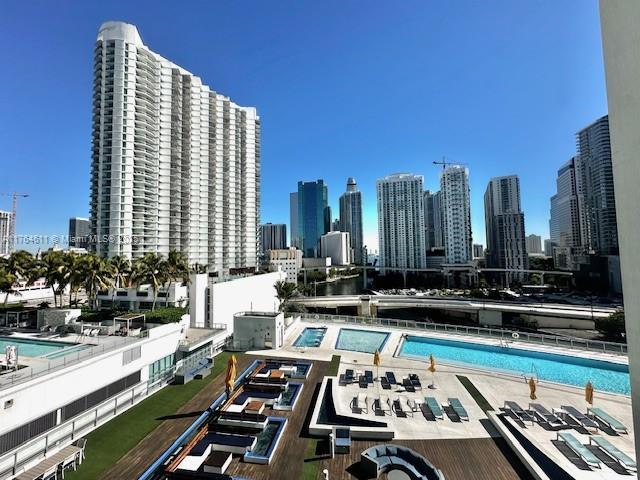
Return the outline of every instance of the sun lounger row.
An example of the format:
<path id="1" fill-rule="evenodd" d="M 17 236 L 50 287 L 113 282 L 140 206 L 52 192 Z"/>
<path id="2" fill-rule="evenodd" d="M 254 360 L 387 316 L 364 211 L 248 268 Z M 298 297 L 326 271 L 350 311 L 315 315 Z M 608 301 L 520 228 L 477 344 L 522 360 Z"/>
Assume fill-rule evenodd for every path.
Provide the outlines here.
<path id="1" fill-rule="evenodd" d="M 409 413 L 412 417 L 415 412 L 421 412 L 426 420 L 444 419 L 444 412 L 442 407 L 435 397 L 424 397 L 424 399 L 409 398 L 403 395 L 392 401 L 391 411 L 401 418 L 406 418 Z M 451 397 L 447 399 L 447 405 L 460 420 L 465 421 L 469 421 L 469 416 L 466 410 L 458 398 Z"/>
<path id="2" fill-rule="evenodd" d="M 510 401 L 506 401 L 503 408 L 510 413 L 513 417 L 523 422 L 532 422 L 536 420 L 540 423 L 547 423 L 550 427 L 558 429 L 573 426 L 578 426 L 590 431 L 594 431 L 600 428 L 598 421 L 617 433 L 628 433 L 627 427 L 618 420 L 610 415 L 602 409 L 595 407 L 589 408 L 586 415 L 574 407 L 569 405 L 564 405 L 557 409 L 550 411 L 543 405 L 539 403 L 530 403 L 528 411 L 524 409 L 516 402 Z"/>
<path id="3" fill-rule="evenodd" d="M 589 445 L 594 445 L 628 471 L 637 472 L 637 467 L 636 462 L 629 456 L 623 452 L 602 436 L 593 435 L 589 437 Z M 597 468 L 601 468 L 602 461 L 585 445 L 572 434 L 567 432 L 559 432 L 557 435 L 557 440 L 561 441 L 579 457 L 583 461 L 590 467 Z"/>

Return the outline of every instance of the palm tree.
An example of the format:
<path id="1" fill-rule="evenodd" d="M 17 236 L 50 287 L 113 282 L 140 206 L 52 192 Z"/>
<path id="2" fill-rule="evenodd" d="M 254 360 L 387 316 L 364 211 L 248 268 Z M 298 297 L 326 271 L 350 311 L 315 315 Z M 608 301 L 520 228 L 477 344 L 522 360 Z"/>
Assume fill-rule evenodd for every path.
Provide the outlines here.
<path id="1" fill-rule="evenodd" d="M 90 301 L 91 308 L 96 308 L 96 298 L 99 290 L 110 287 L 112 284 L 113 273 L 110 263 L 94 254 L 87 254 L 83 256 L 84 261 L 83 266 L 85 270 L 84 279 L 84 286 Z"/>
<path id="2" fill-rule="evenodd" d="M 0 264 L 0 268 L 4 273 L 1 291 L 5 292 L 4 306 L 8 303 L 8 298 L 10 293 L 18 293 L 14 288 L 15 283 L 21 280 L 26 282 L 28 286 L 33 283 L 37 277 L 34 278 L 34 272 L 36 265 L 34 257 L 28 252 L 24 250 L 20 250 L 12 253 L 9 257 L 2 259 L 2 263 Z"/>
<path id="3" fill-rule="evenodd" d="M 112 307 L 114 310 L 116 289 L 118 289 L 124 286 L 128 286 L 132 272 L 131 263 L 128 258 L 121 256 L 116 256 L 110 259 L 110 263 L 112 276 L 112 299 L 111 303 Z"/>
<path id="4" fill-rule="evenodd" d="M 202 274 L 207 273 L 208 269 L 208 267 L 209 266 L 198 263 L 194 263 L 191 267 L 190 272 L 193 273 L 198 274 Z"/>
<path id="5" fill-rule="evenodd" d="M 159 288 L 167 282 L 169 278 L 168 267 L 167 261 L 159 254 L 149 252 L 135 262 L 132 278 L 137 287 L 144 284 L 150 284 L 153 291 L 153 300 L 152 311 L 155 310 L 158 292 Z"/>
<path id="6" fill-rule="evenodd" d="M 189 270 L 190 272 L 188 261 L 185 255 L 181 252 L 175 250 L 171 250 L 166 261 L 167 267 L 167 274 L 169 282 L 167 292 L 165 299 L 165 307 L 168 307 L 169 296 L 169 292 L 173 282 L 177 282 L 178 280 L 187 281 L 189 280 Z"/>
<path id="7" fill-rule="evenodd" d="M 62 295 L 66 286 L 69 282 L 69 270 L 67 265 L 66 265 L 64 253 L 60 251 L 48 251 L 42 255 L 41 261 L 42 275 L 44 276 L 47 286 L 53 289 L 54 297 L 54 305 L 57 309 L 57 299 L 60 295 L 60 305 L 62 308 Z"/>
<path id="8" fill-rule="evenodd" d="M 280 302 L 279 311 L 286 312 L 290 300 L 297 295 L 297 285 L 293 283 L 286 282 L 281 280 L 276 282 L 274 286 L 276 290 L 276 295 Z"/>
<path id="9" fill-rule="evenodd" d="M 68 275 L 69 283 L 69 306 L 73 305 L 73 296 L 75 293 L 75 301 L 77 301 L 78 292 L 83 284 L 86 271 L 84 267 L 84 260 L 80 255 L 72 252 L 67 252 L 64 254 L 65 270 L 65 274 Z"/>

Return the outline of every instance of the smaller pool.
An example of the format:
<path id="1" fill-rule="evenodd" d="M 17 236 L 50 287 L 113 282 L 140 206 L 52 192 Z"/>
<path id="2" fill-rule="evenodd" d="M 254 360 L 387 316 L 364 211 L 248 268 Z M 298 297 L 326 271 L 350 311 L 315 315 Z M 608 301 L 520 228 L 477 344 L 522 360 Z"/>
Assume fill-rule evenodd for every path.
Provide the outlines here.
<path id="1" fill-rule="evenodd" d="M 293 345 L 296 347 L 319 347 L 322 342 L 327 330 L 326 328 L 310 327 L 306 327 L 296 340 Z"/>
<path id="2" fill-rule="evenodd" d="M 377 350 L 381 351 L 387 341 L 390 334 L 386 332 L 371 331 L 365 330 L 342 328 L 339 333 L 335 348 L 341 350 L 346 350 L 367 353 L 373 353 Z"/>
<path id="3" fill-rule="evenodd" d="M 286 425 L 287 419 L 279 417 L 268 417 L 267 424 L 263 431 L 256 435 L 256 443 L 253 449 L 244 455 L 244 461 L 251 463 L 268 464 L 273 456 L 280 440 L 283 431 Z"/>
<path id="4" fill-rule="evenodd" d="M 289 382 L 286 390 L 282 394 L 280 401 L 276 403 L 273 407 L 274 410 L 285 410 L 290 411 L 294 409 L 297 400 L 303 388 L 303 384 L 298 382 Z"/>

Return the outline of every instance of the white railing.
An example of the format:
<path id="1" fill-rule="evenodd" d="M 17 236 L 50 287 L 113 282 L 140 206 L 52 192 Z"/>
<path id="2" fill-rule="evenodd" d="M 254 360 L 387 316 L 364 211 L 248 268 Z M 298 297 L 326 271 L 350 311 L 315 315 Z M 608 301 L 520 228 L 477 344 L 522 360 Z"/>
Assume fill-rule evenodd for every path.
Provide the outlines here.
<path id="1" fill-rule="evenodd" d="M 305 313 L 300 315 L 304 321 L 319 323 L 340 323 L 397 328 L 429 332 L 438 332 L 498 339 L 503 342 L 521 342 L 562 347 L 579 350 L 600 352 L 623 355 L 627 355 L 627 345 L 619 343 L 562 336 L 517 331 L 501 328 L 491 328 L 432 323 L 409 320 L 339 315 Z"/>

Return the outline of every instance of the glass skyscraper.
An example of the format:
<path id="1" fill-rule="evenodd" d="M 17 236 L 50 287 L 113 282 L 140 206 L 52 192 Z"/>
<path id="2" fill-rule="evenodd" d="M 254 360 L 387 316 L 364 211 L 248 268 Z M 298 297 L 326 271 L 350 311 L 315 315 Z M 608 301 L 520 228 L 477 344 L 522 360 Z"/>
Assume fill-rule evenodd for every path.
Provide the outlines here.
<path id="1" fill-rule="evenodd" d="M 350 177 L 347 182 L 347 191 L 341 195 L 339 200 L 340 208 L 340 218 L 339 225 L 340 231 L 350 233 L 350 238 L 351 248 L 353 252 L 353 262 L 358 265 L 364 264 L 366 260 L 363 257 L 363 237 L 362 214 L 362 193 L 358 191 L 355 179 Z"/>
<path id="2" fill-rule="evenodd" d="M 297 203 L 297 226 L 298 230 L 297 235 L 298 246 L 302 250 L 305 257 L 315 257 L 319 256 L 320 250 L 320 237 L 329 231 L 331 225 L 327 225 L 327 214 L 330 217 L 328 205 L 328 190 L 323 180 L 320 179 L 312 182 L 298 182 Z"/>

